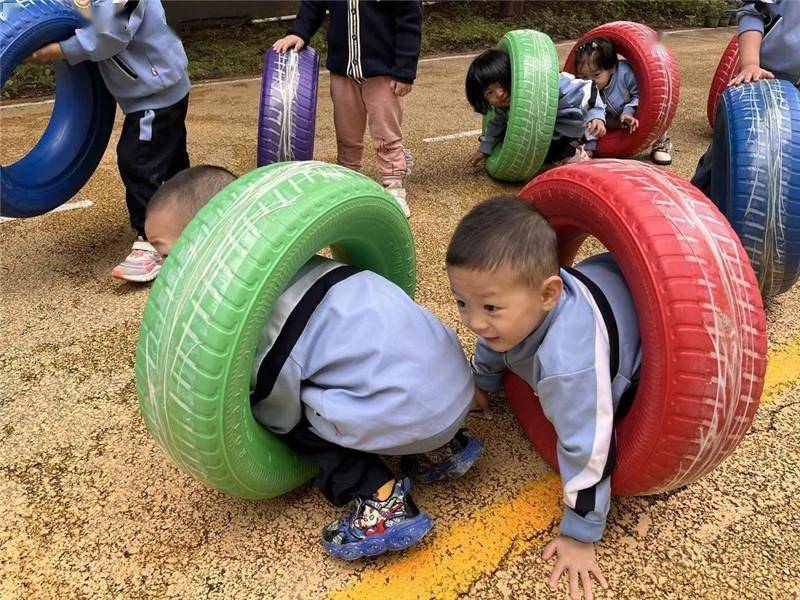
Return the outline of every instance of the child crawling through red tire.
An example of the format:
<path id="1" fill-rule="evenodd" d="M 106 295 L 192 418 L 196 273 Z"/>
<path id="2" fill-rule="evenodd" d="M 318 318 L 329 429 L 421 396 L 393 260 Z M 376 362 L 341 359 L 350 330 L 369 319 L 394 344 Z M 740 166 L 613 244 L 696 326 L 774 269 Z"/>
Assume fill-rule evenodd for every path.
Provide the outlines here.
<path id="1" fill-rule="evenodd" d="M 611 474 L 615 464 L 614 420 L 624 414 L 633 396 L 641 363 L 641 344 L 633 300 L 619 268 L 608 253 L 592 257 L 571 268 L 559 267 L 556 232 L 537 210 L 516 197 L 499 196 L 475 206 L 460 222 L 447 249 L 446 263 L 453 293 L 463 323 L 479 337 L 472 362 L 479 403 L 487 404 L 486 391 L 498 391 L 504 371 L 510 370 L 521 377 L 538 395 L 544 414 L 557 431 L 557 457 L 563 484 L 564 511 L 559 534 L 544 550 L 544 559 L 558 555 L 549 583 L 554 589 L 564 571 L 568 571 L 571 598 L 579 598 L 579 581 L 587 598 L 592 598 L 590 573 L 606 588 L 606 583 L 595 558 L 594 543 L 602 538 L 610 506 Z"/>
<path id="2" fill-rule="evenodd" d="M 457 335 L 390 281 L 370 272 L 314 255 L 298 272 L 276 301 L 257 345 L 251 380 L 251 403 L 255 420 L 281 437 L 298 454 L 319 466 L 315 484 L 335 507 L 352 502 L 352 510 L 323 530 L 322 544 L 331 555 L 348 560 L 406 548 L 418 542 L 434 526 L 431 517 L 416 506 L 410 494 L 410 477 L 396 478 L 379 455 L 404 456 L 403 470 L 421 483 L 462 476 L 481 455 L 483 444 L 460 429 L 475 398 L 475 387 Z M 183 229 L 205 204 L 236 177 L 220 167 L 202 166 L 182 171 L 163 185 L 149 204 L 145 226 L 150 243 L 166 257 Z"/>

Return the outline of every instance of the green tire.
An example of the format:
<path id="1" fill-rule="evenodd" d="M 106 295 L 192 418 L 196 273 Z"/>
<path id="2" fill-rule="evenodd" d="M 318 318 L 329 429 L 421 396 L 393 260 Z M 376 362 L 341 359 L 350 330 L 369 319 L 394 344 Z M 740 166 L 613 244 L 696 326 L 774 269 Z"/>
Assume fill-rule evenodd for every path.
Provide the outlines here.
<path id="1" fill-rule="evenodd" d="M 250 172 L 223 189 L 194 218 L 175 245 L 154 285 L 144 311 L 136 355 L 136 385 L 142 419 L 158 444 L 174 463 L 200 480 L 225 493 L 244 498 L 257 499 L 275 497 L 300 485 L 315 475 L 315 467 L 300 458 L 276 436 L 254 421 L 250 404 L 250 380 L 256 346 L 272 306 L 299 268 L 319 250 L 330 246 L 335 259 L 373 271 L 389 279 L 413 296 L 416 279 L 416 261 L 412 235 L 406 218 L 392 197 L 377 183 L 344 167 L 317 162 L 276 163 Z"/>
<path id="2" fill-rule="evenodd" d="M 529 180 L 541 167 L 547 154 L 554 131 L 558 100 L 558 76 L 559 68 L 556 50 L 552 40 L 545 34 L 532 30 L 515 30 L 505 34 L 496 47 L 509 54 L 512 68 L 512 85 L 508 124 L 503 142 L 497 145 L 485 163 L 487 172 L 495 179 L 512 182 Z M 483 124 L 484 133 L 487 123 L 495 114 L 491 112 L 484 117 Z"/>

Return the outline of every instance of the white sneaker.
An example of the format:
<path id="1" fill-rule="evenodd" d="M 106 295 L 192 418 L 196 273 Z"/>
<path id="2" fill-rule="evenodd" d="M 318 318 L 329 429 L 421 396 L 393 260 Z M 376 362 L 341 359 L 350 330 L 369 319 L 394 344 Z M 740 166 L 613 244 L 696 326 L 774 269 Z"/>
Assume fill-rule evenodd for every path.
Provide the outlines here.
<path id="1" fill-rule="evenodd" d="M 650 157 L 654 164 L 664 166 L 672 164 L 671 149 L 672 149 L 671 142 L 669 137 L 664 137 L 655 143 L 652 149 Z"/>
<path id="2" fill-rule="evenodd" d="M 406 168 L 406 172 L 405 177 L 411 175 L 414 162 L 413 156 L 410 150 L 404 149 L 405 160 Z"/>
<path id="3" fill-rule="evenodd" d="M 385 187 L 387 190 L 394 198 L 403 211 L 404 215 L 408 218 L 410 217 L 410 209 L 407 203 L 406 196 L 406 191 L 401 180 L 387 184 Z"/>

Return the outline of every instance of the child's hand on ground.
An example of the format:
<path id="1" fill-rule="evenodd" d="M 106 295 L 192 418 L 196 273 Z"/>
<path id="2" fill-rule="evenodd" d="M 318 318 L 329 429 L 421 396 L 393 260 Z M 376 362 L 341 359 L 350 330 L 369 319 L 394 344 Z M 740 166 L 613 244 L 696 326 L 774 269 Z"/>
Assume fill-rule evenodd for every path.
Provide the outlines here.
<path id="1" fill-rule="evenodd" d="M 467 160 L 467 164 L 475 167 L 479 167 L 483 165 L 486 159 L 487 155 L 479 151 L 475 151 Z"/>
<path id="2" fill-rule="evenodd" d="M 633 116 L 629 114 L 623 114 L 620 118 L 621 123 L 627 126 L 631 134 L 636 131 L 639 125 L 638 119 Z"/>
<path id="3" fill-rule="evenodd" d="M 390 83 L 391 88 L 397 97 L 402 97 L 408 94 L 412 91 L 413 84 L 409 84 L 393 80 Z"/>
<path id="4" fill-rule="evenodd" d="M 24 62 L 34 62 L 32 61 L 46 62 L 58 60 L 62 60 L 66 58 L 59 43 L 51 43 L 36 51 L 24 60 Z"/>
<path id="5" fill-rule="evenodd" d="M 471 412 L 481 412 L 484 418 L 491 419 L 493 415 L 489 403 L 489 398 L 487 392 L 475 386 L 475 390 L 470 411 Z"/>
<path id="6" fill-rule="evenodd" d="M 755 82 L 764 79 L 774 79 L 774 73 L 762 68 L 757 64 L 750 64 L 748 65 L 742 65 L 739 72 L 728 84 L 728 86 L 733 86 L 745 83 Z"/>
<path id="7" fill-rule="evenodd" d="M 585 543 L 566 536 L 558 535 L 545 548 L 543 552 L 543 559 L 548 560 L 557 554 L 557 560 L 548 582 L 551 590 L 555 590 L 563 573 L 567 570 L 569 579 L 569 590 L 571 600 L 579 600 L 581 596 L 581 586 L 586 600 L 593 600 L 591 575 L 595 576 L 603 589 L 607 589 L 608 585 L 596 561 L 594 543 Z"/>
<path id="8" fill-rule="evenodd" d="M 601 119 L 594 119 L 589 121 L 586 127 L 586 133 L 590 135 L 594 136 L 594 138 L 600 138 L 604 136 L 606 132 L 605 122 Z"/>
<path id="9" fill-rule="evenodd" d="M 296 35 L 290 34 L 276 41 L 272 46 L 275 51 L 282 54 L 288 50 L 293 49 L 298 52 L 306 45 L 303 39 Z"/>

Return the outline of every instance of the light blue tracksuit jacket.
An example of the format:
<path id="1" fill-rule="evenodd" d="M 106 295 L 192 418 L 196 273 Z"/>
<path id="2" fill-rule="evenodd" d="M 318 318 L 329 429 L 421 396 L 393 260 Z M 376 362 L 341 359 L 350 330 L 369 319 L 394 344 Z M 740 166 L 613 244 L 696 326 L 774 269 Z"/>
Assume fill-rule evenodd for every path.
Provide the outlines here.
<path id="1" fill-rule="evenodd" d="M 475 384 L 488 392 L 499 389 L 503 373 L 508 369 L 523 378 L 538 395 L 545 415 L 553 425 L 558 436 L 557 453 L 562 480 L 565 507 L 560 533 L 584 542 L 593 542 L 602 538 L 610 503 L 610 475 L 605 473 L 613 440 L 614 415 L 623 394 L 637 377 L 641 361 L 640 337 L 632 297 L 618 267 L 609 254 L 602 254 L 583 261 L 576 268 L 599 287 L 611 307 L 619 334 L 619 367 L 613 378 L 610 372 L 610 345 L 605 324 L 598 305 L 586 285 L 563 269 L 560 273 L 564 283 L 564 291 L 555 308 L 549 312 L 539 327 L 522 342 L 504 354 L 494 352 L 479 338 L 472 361 Z"/>
<path id="2" fill-rule="evenodd" d="M 605 120 L 605 107 L 596 86 L 593 82 L 576 78 L 569 73 L 563 72 L 559 74 L 559 96 L 554 135 L 552 139 L 559 139 L 563 137 L 574 139 L 579 139 L 584 136 L 587 122 L 596 119 Z M 486 130 L 480 140 L 479 151 L 487 155 L 491 153 L 494 146 L 502 141 L 506 130 L 508 119 L 508 109 L 495 109 L 495 117 L 487 123 Z"/>
<path id="3" fill-rule="evenodd" d="M 466 418 L 475 391 L 471 372 L 456 334 L 391 282 L 367 270 L 350 275 L 347 266 L 316 256 L 299 271 L 277 302 L 264 329 L 255 356 L 251 386 L 254 418 L 275 433 L 286 433 L 299 423 L 304 413 L 316 435 L 343 447 L 379 454 L 398 455 L 428 452 L 449 443 Z"/>
<path id="4" fill-rule="evenodd" d="M 607 120 L 611 119 L 618 120 L 623 114 L 634 115 L 638 109 L 639 101 L 639 90 L 635 75 L 632 68 L 626 60 L 620 60 L 606 87 L 600 90 L 600 94 L 605 106 Z M 596 149 L 597 143 L 595 139 L 585 143 L 585 149 L 590 150 Z"/>
<path id="5" fill-rule="evenodd" d="M 164 10 L 160 0 L 128 0 L 120 11 L 120 3 L 109 0 L 92 0 L 92 23 L 86 27 L 77 30 L 74 36 L 59 43 L 68 61 L 73 65 L 89 60 L 97 63 L 105 83 L 125 114 L 146 110 L 156 110 L 174 105 L 187 95 L 191 86 L 187 71 L 188 60 L 180 39 L 167 25 Z"/>
<path id="6" fill-rule="evenodd" d="M 763 34 L 760 51 L 760 66 L 774 73 L 776 77 L 789 80 L 800 86 L 800 0 L 763 0 L 758 2 L 746 1 L 738 11 L 739 34 L 752 30 L 759 31 Z"/>

